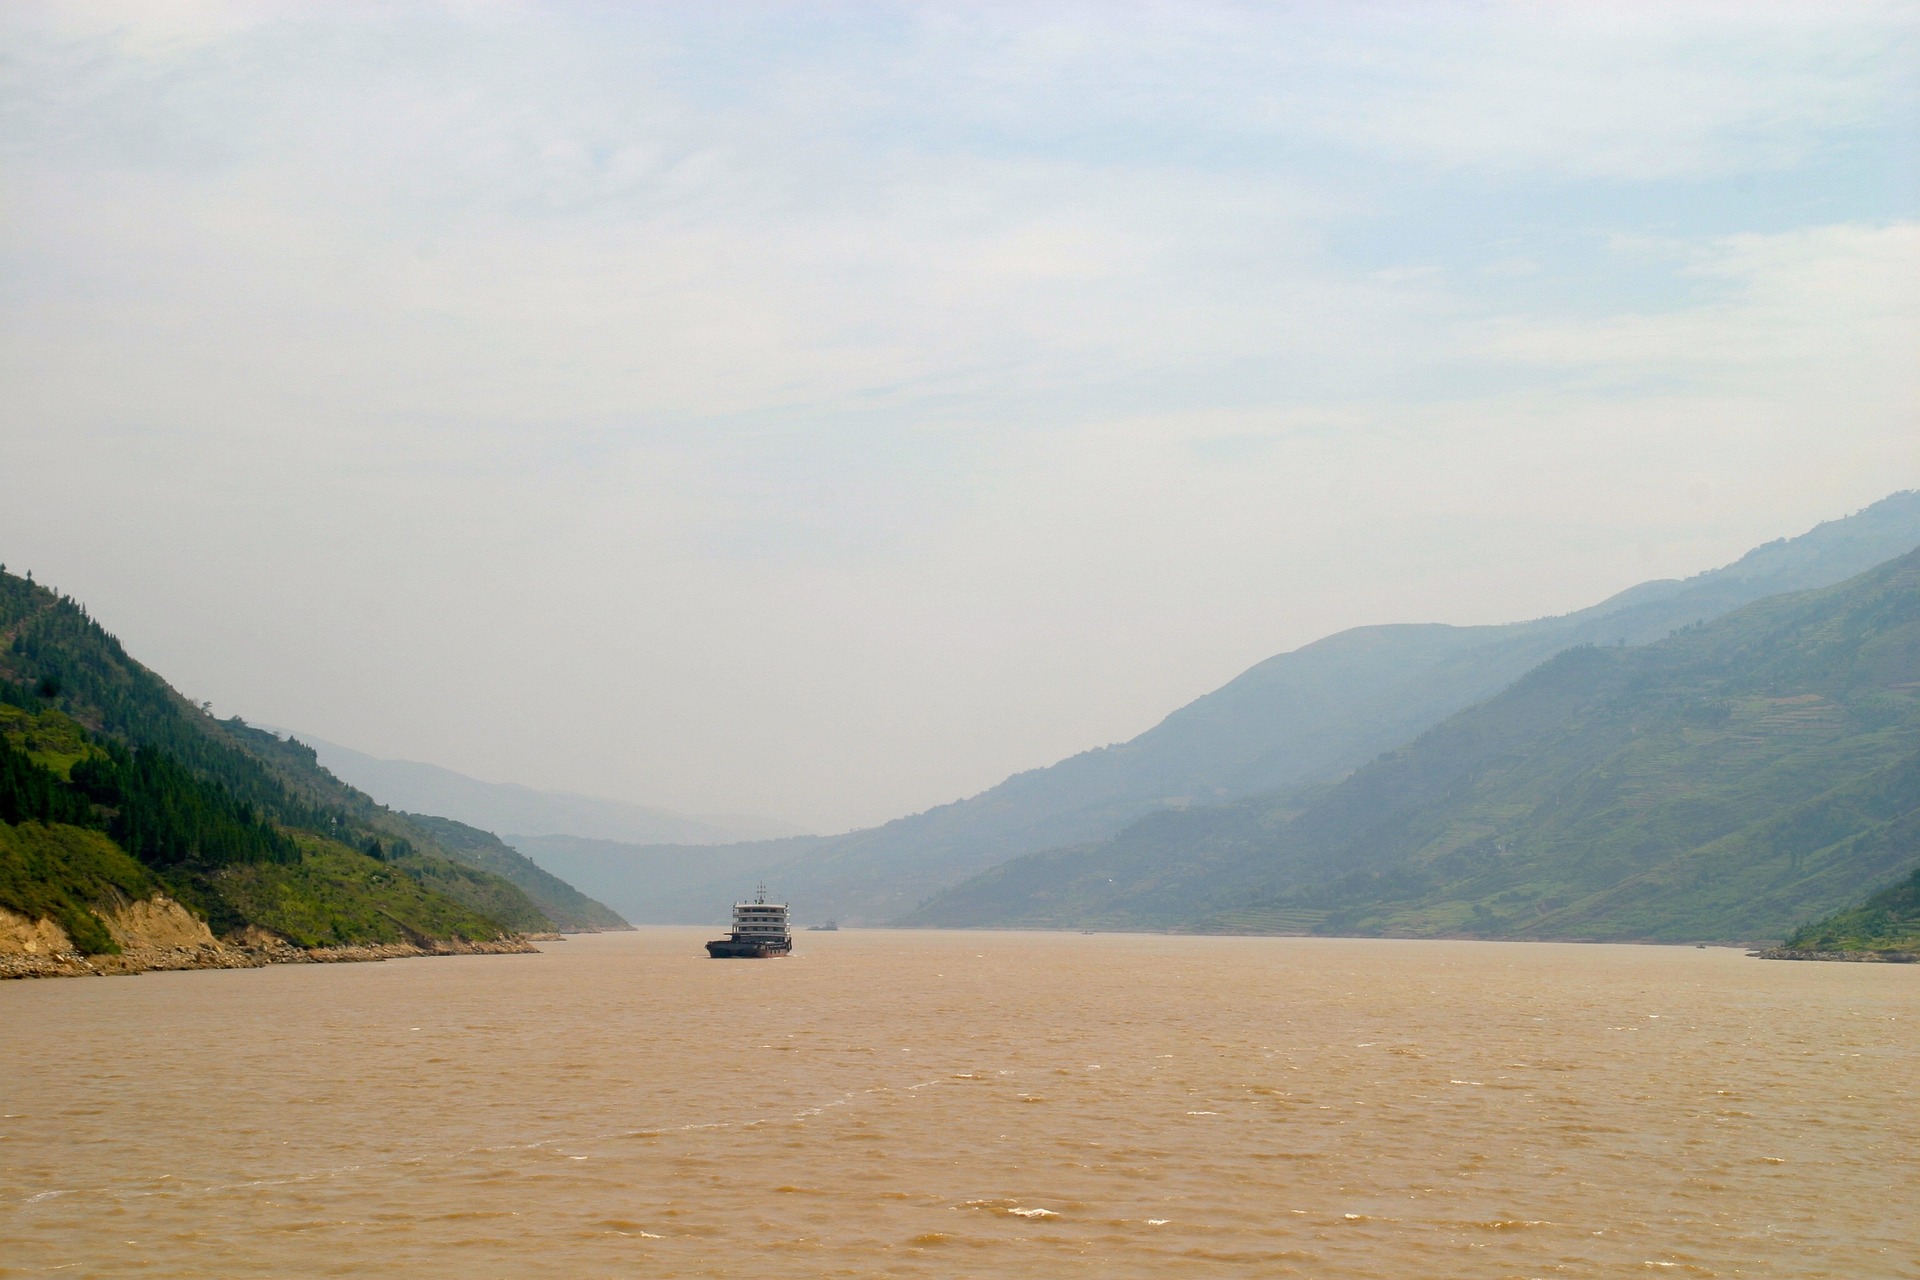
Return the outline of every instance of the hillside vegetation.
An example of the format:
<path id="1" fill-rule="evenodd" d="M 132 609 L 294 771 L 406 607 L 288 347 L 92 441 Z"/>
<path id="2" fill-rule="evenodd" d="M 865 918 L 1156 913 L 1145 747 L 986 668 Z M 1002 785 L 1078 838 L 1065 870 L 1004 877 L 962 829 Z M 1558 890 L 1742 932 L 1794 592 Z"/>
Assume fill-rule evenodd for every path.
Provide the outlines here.
<path id="1" fill-rule="evenodd" d="M 217 931 L 227 932 L 251 924 L 266 927 L 299 946 L 314 947 L 363 943 L 414 942 L 446 938 L 485 939 L 502 933 L 498 920 L 472 909 L 447 892 L 446 872 L 420 877 L 321 837 L 302 832 L 297 841 L 300 857 L 286 867 L 247 864 L 208 869 L 197 875 L 191 888 L 206 893 L 210 922 Z M 466 869 L 443 863 L 454 875 Z"/>
<path id="2" fill-rule="evenodd" d="M 1134 927 L 1390 935 L 1675 940 L 1777 939 L 1804 919 L 1841 907 L 1914 862 L 1920 814 L 1920 553 L 1911 553 L 1835 588 L 1770 598 L 1647 647 L 1577 647 L 1548 660 L 1497 696 L 1452 717 L 1336 784 L 1144 819 L 1110 839 L 1015 860 L 936 897 L 910 919 L 916 924 Z"/>
<path id="3" fill-rule="evenodd" d="M 477 941 L 554 928 L 554 921 L 506 872 L 514 873 L 576 914 L 594 915 L 565 885 L 479 832 L 446 842 L 430 825 L 387 810 L 320 769 L 312 750 L 234 720 L 216 721 L 133 660 L 76 602 L 0 571 L 0 864 L 0 905 L 31 918 L 56 919 L 83 951 L 114 949 L 96 909 L 164 889 L 223 933 L 258 925 L 303 945 L 454 939 Z M 602 927 L 619 927 L 618 918 L 599 907 Z"/>
<path id="4" fill-rule="evenodd" d="M 15 823 L 0 820 L 0 905 L 31 919 L 52 919 L 84 954 L 116 953 L 121 950 L 94 909 L 111 901 L 145 899 L 161 887 L 155 877 L 101 832 L 65 824 L 48 824 L 31 820 Z"/>
<path id="5" fill-rule="evenodd" d="M 1797 951 L 1863 953 L 1920 958 L 1920 866 L 1905 879 L 1870 895 L 1863 904 L 1848 908 L 1795 931 L 1786 939 L 1785 948 Z"/>

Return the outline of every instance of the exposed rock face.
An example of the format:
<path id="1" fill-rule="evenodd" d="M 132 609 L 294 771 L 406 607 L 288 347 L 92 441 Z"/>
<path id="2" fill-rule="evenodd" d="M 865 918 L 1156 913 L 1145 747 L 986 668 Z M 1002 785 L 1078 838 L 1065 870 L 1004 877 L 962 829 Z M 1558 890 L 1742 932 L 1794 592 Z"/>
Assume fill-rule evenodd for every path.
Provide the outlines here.
<path id="1" fill-rule="evenodd" d="M 157 893 L 153 898 L 127 903 L 104 913 L 103 919 L 115 941 L 128 951 L 145 949 L 214 946 L 216 941 L 207 926 L 178 903 Z"/>
<path id="2" fill-rule="evenodd" d="M 51 920 L 32 920 L 0 906 L 0 957 L 17 955 L 45 957 L 72 951 L 72 944 L 65 930 Z"/>
<path id="3" fill-rule="evenodd" d="M 268 930 L 252 925 L 229 939 L 216 939 L 204 922 L 164 895 L 96 908 L 122 952 L 118 955 L 83 956 L 66 933 L 54 920 L 34 920 L 0 907 L 0 978 L 115 975 L 167 970 L 262 967 L 269 964 L 354 962 L 437 955 L 530 953 L 538 950 L 529 940 L 516 936 L 477 941 L 418 938 L 403 942 L 305 949 Z"/>
<path id="4" fill-rule="evenodd" d="M 217 941 L 205 925 L 175 901 L 158 894 L 150 899 L 101 905 L 95 910 L 123 951 L 118 955 L 81 955 L 66 932 L 52 920 L 32 920 L 0 907 L 0 977 L 84 976 L 198 968 L 254 967 L 266 962 L 246 950 Z"/>

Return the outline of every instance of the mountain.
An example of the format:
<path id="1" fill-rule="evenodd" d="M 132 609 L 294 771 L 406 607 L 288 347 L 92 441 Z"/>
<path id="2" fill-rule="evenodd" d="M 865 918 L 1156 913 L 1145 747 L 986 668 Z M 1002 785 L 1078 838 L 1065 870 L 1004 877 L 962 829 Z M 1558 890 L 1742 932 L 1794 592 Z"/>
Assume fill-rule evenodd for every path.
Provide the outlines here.
<path id="1" fill-rule="evenodd" d="M 238 720 L 216 721 L 134 660 L 75 601 L 0 570 L 0 857 L 0 952 L 12 938 L 26 954 L 55 939 L 79 952 L 112 956 L 127 938 L 190 940 L 210 963 L 238 962 L 215 934 L 261 947 L 379 946 L 424 949 L 524 949 L 521 932 L 551 930 L 555 922 L 500 867 L 545 890 L 551 877 L 513 853 L 386 809 L 321 768 L 310 749 Z"/>
<path id="2" fill-rule="evenodd" d="M 405 760 L 382 759 L 300 733 L 299 739 L 315 749 L 320 764 L 340 779 L 392 808 L 441 815 L 493 832 L 555 833 L 637 843 L 708 844 L 799 835 L 799 829 L 775 820 L 752 817 L 692 817 L 623 802 L 533 789 L 515 784 L 489 783 L 431 764 Z"/>
<path id="3" fill-rule="evenodd" d="M 549 872 L 491 833 L 452 819 L 413 813 L 401 814 L 408 823 L 429 833 L 440 849 L 447 850 L 468 864 L 505 879 L 523 891 L 559 930 L 573 932 L 595 932 L 630 928 L 615 910 L 579 891 L 564 879 Z"/>
<path id="4" fill-rule="evenodd" d="M 1107 840 L 1015 859 L 934 898 L 911 918 L 919 924 L 1133 927 L 1272 932 L 1683 941 L 1779 939 L 1801 921 L 1846 905 L 1920 857 L 1920 550 L 1833 587 L 1769 598 L 1645 647 L 1583 647 L 1560 653 L 1493 698 L 1455 715 L 1335 784 L 1143 819 Z"/>
<path id="5" fill-rule="evenodd" d="M 1088 751 L 1048 767 L 1024 772 L 979 795 L 876 827 L 810 843 L 766 842 L 706 848 L 656 847 L 620 855 L 605 849 L 567 863 L 591 889 L 640 920 L 708 919 L 746 883 L 763 878 L 808 915 L 871 924 L 906 916 L 923 898 L 1024 853 L 1105 839 L 1140 818 L 1333 779 L 1502 689 L 1557 652 L 1585 645 L 1641 645 L 1767 596 L 1835 583 L 1920 545 L 1920 493 L 1908 490 L 1802 535 L 1762 545 L 1733 564 L 1686 579 L 1643 583 L 1577 613 L 1499 626 L 1394 625 L 1354 628 L 1267 660 L 1126 743 Z M 548 856 L 533 842 L 514 842 L 537 859 Z"/>

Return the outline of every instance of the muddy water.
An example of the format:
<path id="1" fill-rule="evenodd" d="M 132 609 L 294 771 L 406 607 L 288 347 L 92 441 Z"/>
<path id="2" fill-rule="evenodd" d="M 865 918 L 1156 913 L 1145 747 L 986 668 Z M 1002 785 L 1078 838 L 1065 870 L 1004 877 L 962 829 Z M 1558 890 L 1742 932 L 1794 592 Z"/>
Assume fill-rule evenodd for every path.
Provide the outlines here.
<path id="1" fill-rule="evenodd" d="M 1920 967 L 1765 963 L 1722 949 L 962 933 L 803 933 L 799 956 L 761 963 L 705 960 L 699 931 L 660 929 L 549 944 L 543 954 L 0 984 L 0 1275 L 951 1276 L 1599 1276 L 1883 1277 L 1920 1275 Z"/>

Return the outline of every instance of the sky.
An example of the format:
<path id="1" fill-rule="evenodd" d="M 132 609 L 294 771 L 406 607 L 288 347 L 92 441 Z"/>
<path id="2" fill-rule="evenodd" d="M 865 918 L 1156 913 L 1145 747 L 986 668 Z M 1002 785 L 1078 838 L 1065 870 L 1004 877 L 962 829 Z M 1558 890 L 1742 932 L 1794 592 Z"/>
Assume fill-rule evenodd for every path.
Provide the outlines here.
<path id="1" fill-rule="evenodd" d="M 1086 748 L 1129 738 L 1261 659 L 1349 626 L 1395 621 L 1502 622 L 1581 608 L 1640 580 L 1694 573 L 1920 482 L 1920 4 L 237 4 L 144 2 L 0 7 L 0 561 L 77 597 L 143 661 L 216 711 L 495 780 L 838 831 L 944 803 Z"/>

